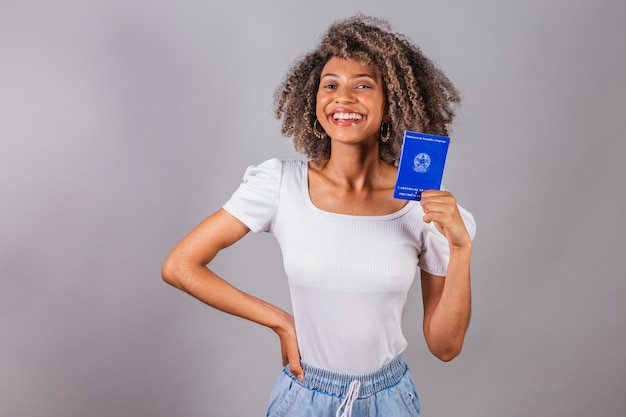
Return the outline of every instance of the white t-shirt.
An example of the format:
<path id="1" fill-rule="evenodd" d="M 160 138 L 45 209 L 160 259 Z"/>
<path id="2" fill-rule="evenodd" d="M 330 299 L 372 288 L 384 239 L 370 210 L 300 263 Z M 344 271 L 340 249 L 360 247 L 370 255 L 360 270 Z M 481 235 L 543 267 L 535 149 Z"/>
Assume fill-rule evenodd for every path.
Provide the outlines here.
<path id="1" fill-rule="evenodd" d="M 403 351 L 407 343 L 402 333 L 401 324 L 408 291 L 415 277 L 418 267 L 434 275 L 445 276 L 449 257 L 449 244 L 433 225 L 423 222 L 424 213 L 419 202 L 410 201 L 398 212 L 380 216 L 356 216 L 329 212 L 319 209 L 312 203 L 308 190 L 308 166 L 306 161 L 271 159 L 257 166 L 251 166 L 246 171 L 243 182 L 223 208 L 255 232 L 270 232 L 277 238 L 282 251 L 284 266 L 288 279 L 301 358 L 304 363 L 336 372 L 355 374 L 369 373 L 383 366 Z M 475 223 L 472 214 L 460 207 L 461 214 L 471 237 L 475 235 Z"/>

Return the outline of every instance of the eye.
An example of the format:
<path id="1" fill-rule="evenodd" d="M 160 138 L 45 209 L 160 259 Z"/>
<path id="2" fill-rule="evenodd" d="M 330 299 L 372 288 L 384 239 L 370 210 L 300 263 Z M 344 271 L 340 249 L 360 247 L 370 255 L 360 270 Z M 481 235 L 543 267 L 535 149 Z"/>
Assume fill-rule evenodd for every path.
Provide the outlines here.
<path id="1" fill-rule="evenodd" d="M 337 85 L 332 83 L 328 83 L 323 85 L 323 88 L 328 89 L 336 89 L 337 87 Z"/>

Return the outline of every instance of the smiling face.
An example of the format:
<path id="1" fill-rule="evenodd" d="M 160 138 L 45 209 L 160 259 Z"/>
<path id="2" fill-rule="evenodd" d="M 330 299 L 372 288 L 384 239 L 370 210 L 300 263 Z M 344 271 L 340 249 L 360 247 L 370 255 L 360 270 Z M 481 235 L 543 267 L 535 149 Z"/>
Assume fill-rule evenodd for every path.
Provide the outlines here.
<path id="1" fill-rule="evenodd" d="M 326 64 L 322 70 L 317 96 L 316 107 L 316 115 L 321 125 L 329 136 L 334 140 L 347 143 L 377 142 L 384 115 L 386 100 L 383 83 L 381 77 L 377 72 L 357 61 L 333 57 Z"/>

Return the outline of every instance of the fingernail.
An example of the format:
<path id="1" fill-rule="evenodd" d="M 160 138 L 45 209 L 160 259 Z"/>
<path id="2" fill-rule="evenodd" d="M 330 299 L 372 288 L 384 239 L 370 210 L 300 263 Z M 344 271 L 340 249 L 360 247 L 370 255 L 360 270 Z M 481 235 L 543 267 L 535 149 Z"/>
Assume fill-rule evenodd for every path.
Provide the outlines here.
<path id="1" fill-rule="evenodd" d="M 300 374 L 300 376 L 299 374 L 296 378 L 299 382 L 303 382 L 304 380 L 304 376 Z"/>

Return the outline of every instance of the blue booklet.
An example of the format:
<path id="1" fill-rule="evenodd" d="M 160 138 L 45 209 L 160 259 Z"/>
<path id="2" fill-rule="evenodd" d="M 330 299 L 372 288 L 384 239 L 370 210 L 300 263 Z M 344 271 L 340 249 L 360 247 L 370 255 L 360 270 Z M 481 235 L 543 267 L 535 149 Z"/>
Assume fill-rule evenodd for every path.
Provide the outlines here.
<path id="1" fill-rule="evenodd" d="M 449 137 L 406 131 L 404 137 L 394 192 L 394 197 L 398 199 L 413 200 L 420 200 L 422 191 L 431 189 L 440 190 L 446 157 L 450 139 Z"/>

